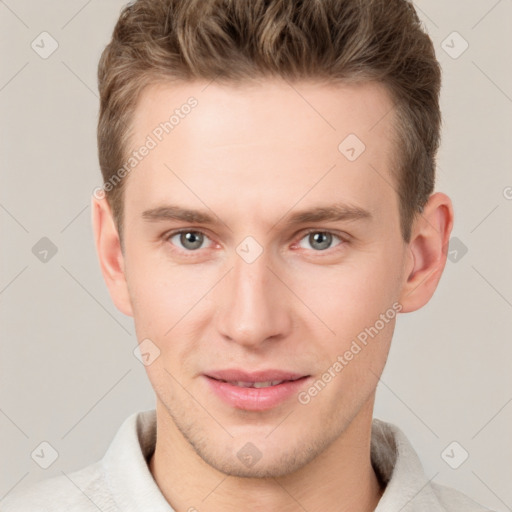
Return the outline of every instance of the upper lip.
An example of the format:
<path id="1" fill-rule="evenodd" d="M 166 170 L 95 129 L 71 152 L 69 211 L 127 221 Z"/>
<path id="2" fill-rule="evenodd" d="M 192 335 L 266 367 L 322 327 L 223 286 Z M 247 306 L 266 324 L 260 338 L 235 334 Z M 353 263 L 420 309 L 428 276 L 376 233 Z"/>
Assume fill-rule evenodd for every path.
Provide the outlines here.
<path id="1" fill-rule="evenodd" d="M 238 369 L 225 369 L 221 370 L 211 371 L 205 374 L 208 377 L 229 382 L 257 382 L 280 381 L 297 380 L 308 375 L 274 369 L 270 369 L 253 372 L 248 372 Z"/>

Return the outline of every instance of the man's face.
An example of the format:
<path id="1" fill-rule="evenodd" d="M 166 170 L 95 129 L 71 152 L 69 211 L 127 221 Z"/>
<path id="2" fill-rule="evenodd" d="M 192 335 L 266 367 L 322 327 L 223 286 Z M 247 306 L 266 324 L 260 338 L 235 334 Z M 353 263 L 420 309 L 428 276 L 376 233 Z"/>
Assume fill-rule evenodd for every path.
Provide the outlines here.
<path id="1" fill-rule="evenodd" d="M 149 339 L 161 353 L 147 368 L 167 432 L 180 432 L 204 461 L 225 473 L 243 476 L 281 476 L 305 465 L 336 440 L 359 415 L 370 415 L 375 389 L 386 360 L 394 326 L 394 317 L 405 276 L 406 246 L 401 238 L 397 195 L 391 167 L 396 148 L 391 138 L 392 104 L 384 88 L 375 84 L 329 85 L 264 81 L 259 85 L 229 86 L 201 83 L 153 86 L 145 91 L 136 110 L 132 147 L 139 148 L 162 122 L 192 96 L 198 102 L 129 174 L 124 195 L 124 266 L 138 341 Z M 342 213 L 338 220 L 300 217 L 298 213 L 335 207 Z M 176 208 L 198 211 L 212 219 L 173 219 Z M 297 382 L 269 385 L 265 382 L 299 378 Z M 258 381 L 260 388 L 247 387 L 250 381 Z"/>

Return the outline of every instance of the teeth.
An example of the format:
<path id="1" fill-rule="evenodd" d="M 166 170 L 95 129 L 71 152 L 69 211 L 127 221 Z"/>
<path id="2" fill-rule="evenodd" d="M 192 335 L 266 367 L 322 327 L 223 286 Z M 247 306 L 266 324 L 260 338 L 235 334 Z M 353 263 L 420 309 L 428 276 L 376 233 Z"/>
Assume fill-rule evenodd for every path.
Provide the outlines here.
<path id="1" fill-rule="evenodd" d="M 277 385 L 283 382 L 285 382 L 281 380 L 277 380 L 273 381 L 255 382 L 234 381 L 228 382 L 232 385 L 240 387 L 255 388 L 264 388 Z"/>

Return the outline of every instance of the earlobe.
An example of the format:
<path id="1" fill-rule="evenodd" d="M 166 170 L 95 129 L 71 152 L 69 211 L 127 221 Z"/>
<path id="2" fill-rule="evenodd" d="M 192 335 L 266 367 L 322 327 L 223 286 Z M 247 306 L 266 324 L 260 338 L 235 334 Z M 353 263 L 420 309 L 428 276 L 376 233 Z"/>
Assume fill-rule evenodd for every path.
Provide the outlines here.
<path id="1" fill-rule="evenodd" d="M 409 312 L 417 310 L 426 304 L 435 292 L 446 263 L 448 244 L 453 224 L 453 208 L 450 198 L 442 193 L 436 193 L 430 197 L 422 213 L 416 219 L 413 225 L 411 239 L 408 246 L 408 257 L 412 264 L 406 273 L 406 279 L 403 284 L 400 302 L 403 307 L 402 312 Z"/>
<path id="2" fill-rule="evenodd" d="M 122 252 L 119 236 L 111 211 L 110 207 L 106 198 L 98 199 L 93 196 L 91 205 L 93 230 L 96 248 L 102 274 L 112 299 L 117 308 L 123 313 L 129 316 L 133 316 L 132 308 L 129 296 L 125 272 L 125 267 L 124 256 Z"/>

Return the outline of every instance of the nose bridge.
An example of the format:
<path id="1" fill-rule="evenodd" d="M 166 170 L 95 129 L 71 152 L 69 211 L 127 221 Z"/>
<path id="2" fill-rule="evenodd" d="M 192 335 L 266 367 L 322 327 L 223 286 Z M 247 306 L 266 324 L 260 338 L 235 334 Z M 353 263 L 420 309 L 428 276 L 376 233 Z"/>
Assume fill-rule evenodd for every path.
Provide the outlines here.
<path id="1" fill-rule="evenodd" d="M 281 284 L 268 267 L 271 266 L 270 257 L 267 251 L 263 251 L 256 259 L 247 258 L 243 251 L 245 245 L 241 244 L 234 255 L 232 267 L 221 290 L 220 305 L 218 317 L 218 328 L 224 337 L 235 342 L 249 346 L 256 346 L 271 337 L 275 338 L 288 332 L 291 323 L 285 301 L 281 300 L 282 292 L 279 288 Z"/>

